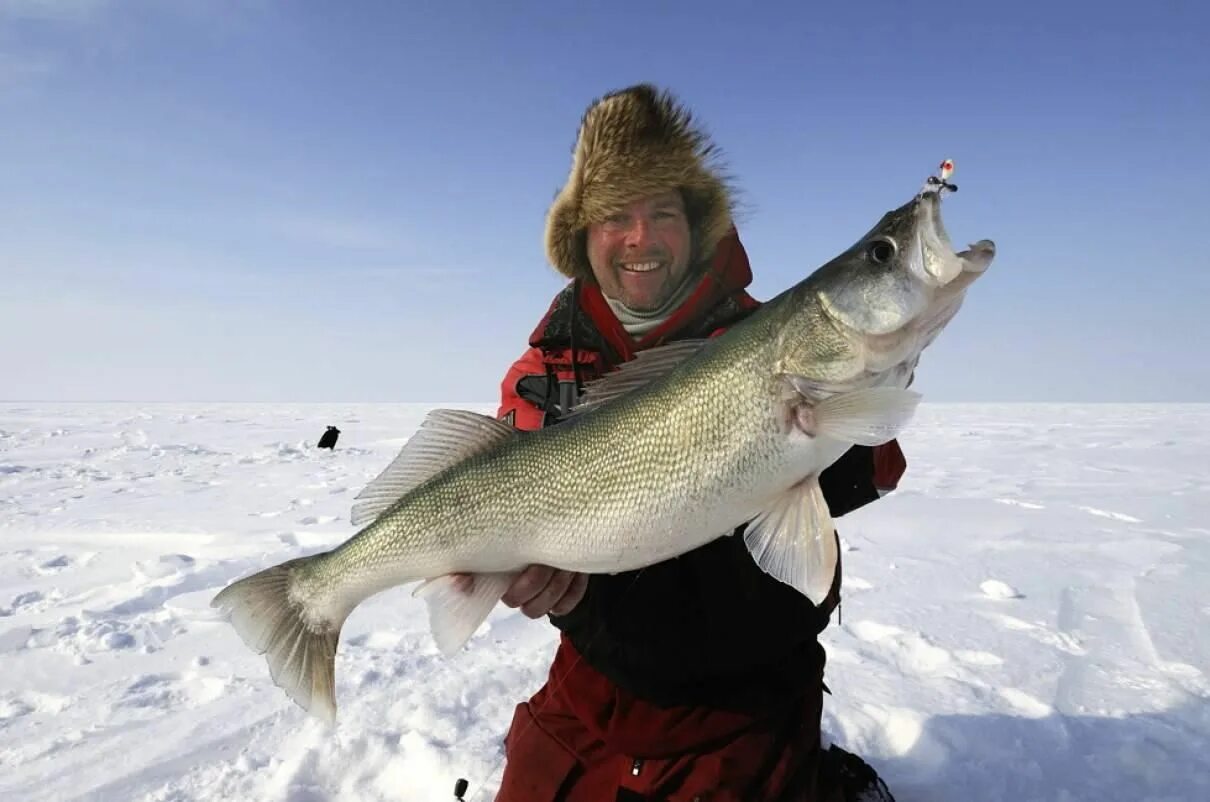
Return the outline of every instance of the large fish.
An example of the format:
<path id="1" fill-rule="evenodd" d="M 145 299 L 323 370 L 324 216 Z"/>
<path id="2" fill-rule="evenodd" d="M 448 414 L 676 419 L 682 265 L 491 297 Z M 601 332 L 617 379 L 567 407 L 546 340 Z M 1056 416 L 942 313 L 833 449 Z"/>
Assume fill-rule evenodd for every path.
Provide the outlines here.
<path id="1" fill-rule="evenodd" d="M 887 214 L 850 248 L 716 338 L 651 349 L 588 387 L 583 401 L 567 421 L 538 431 L 519 432 L 503 422 L 468 411 L 433 410 L 388 468 L 359 495 L 351 520 L 361 530 L 331 551 L 294 559 L 235 582 L 214 597 L 246 644 L 266 656 L 273 680 L 303 708 L 328 721 L 336 717 L 334 662 L 341 626 L 359 602 L 394 586 L 420 581 L 435 641 L 445 654 L 458 650 L 488 615 L 518 571 L 533 562 L 591 574 L 633 570 L 686 553 L 749 522 L 743 536 L 753 558 L 764 570 L 819 603 L 829 590 L 837 559 L 833 525 L 817 477 L 854 444 L 878 445 L 896 436 L 911 418 L 920 396 L 907 389 L 921 352 L 958 310 L 967 287 L 992 261 L 995 246 L 985 239 L 955 254 L 939 215 L 943 185 L 928 183 L 909 202 Z"/>

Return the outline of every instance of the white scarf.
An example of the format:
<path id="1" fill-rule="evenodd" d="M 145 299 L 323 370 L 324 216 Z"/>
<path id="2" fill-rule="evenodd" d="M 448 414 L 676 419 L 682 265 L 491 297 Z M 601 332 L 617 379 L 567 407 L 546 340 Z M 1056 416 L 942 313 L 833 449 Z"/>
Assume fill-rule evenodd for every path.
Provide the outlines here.
<path id="1" fill-rule="evenodd" d="M 666 321 L 691 294 L 696 287 L 700 274 L 695 271 L 689 271 L 679 288 L 659 308 L 649 311 L 637 311 L 631 309 L 618 300 L 605 296 L 606 301 L 616 317 L 630 336 L 637 340 Z"/>

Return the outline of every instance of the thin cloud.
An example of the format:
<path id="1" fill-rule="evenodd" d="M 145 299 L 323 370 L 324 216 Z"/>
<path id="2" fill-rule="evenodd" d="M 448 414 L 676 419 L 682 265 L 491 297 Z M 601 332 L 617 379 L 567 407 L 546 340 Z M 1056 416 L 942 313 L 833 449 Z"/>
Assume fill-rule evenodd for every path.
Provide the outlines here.
<path id="1" fill-rule="evenodd" d="M 48 54 L 12 52 L 0 51 L 0 89 L 13 88 L 37 81 L 51 74 L 58 68 L 59 60 Z"/>
<path id="2" fill-rule="evenodd" d="M 111 0 L 0 0 L 0 19 L 27 20 L 54 22 L 79 23 L 93 19 L 106 8 L 112 5 Z"/>
<path id="3" fill-rule="evenodd" d="M 395 232 L 383 225 L 365 221 L 318 216 L 306 216 L 282 217 L 270 221 L 269 226 L 277 234 L 299 242 L 337 249 L 366 251 L 371 250 L 381 251 L 401 248 L 404 244 Z"/>
<path id="4" fill-rule="evenodd" d="M 483 272 L 483 268 L 460 266 L 413 265 L 398 265 L 400 266 L 356 267 L 342 272 L 359 279 L 398 279 L 419 278 L 428 279 L 461 278 L 477 275 Z"/>

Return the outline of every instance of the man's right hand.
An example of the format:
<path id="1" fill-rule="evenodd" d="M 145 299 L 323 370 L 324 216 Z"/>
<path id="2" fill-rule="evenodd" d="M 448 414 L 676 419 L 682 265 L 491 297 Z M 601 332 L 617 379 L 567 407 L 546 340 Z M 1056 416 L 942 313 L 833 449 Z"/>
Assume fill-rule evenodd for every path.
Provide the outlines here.
<path id="1" fill-rule="evenodd" d="M 502 597 L 503 603 L 512 608 L 519 608 L 528 618 L 537 619 L 548 614 L 565 615 L 575 608 L 584 597 L 588 584 L 588 575 L 554 568 L 542 565 L 531 565 L 519 574 Z"/>

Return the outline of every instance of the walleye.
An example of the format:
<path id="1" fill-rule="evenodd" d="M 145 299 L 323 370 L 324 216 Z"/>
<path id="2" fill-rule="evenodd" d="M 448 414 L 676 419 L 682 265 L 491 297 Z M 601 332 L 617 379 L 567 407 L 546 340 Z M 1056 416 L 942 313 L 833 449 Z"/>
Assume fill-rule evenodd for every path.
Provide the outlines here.
<path id="1" fill-rule="evenodd" d="M 361 530 L 331 551 L 287 561 L 230 584 L 214 598 L 248 646 L 266 656 L 272 678 L 299 706 L 331 722 L 336 714 L 334 662 L 341 626 L 358 603 L 393 586 L 422 581 L 415 593 L 427 603 L 434 640 L 447 656 L 462 647 L 495 606 L 517 573 L 533 562 L 586 573 L 612 573 L 638 569 L 688 552 L 747 523 L 743 536 L 753 558 L 765 571 L 819 603 L 829 590 L 837 559 L 837 538 L 817 477 L 854 444 L 877 445 L 896 437 L 913 415 L 920 395 L 907 389 L 922 351 L 957 312 L 967 288 L 992 262 L 995 246 L 985 239 L 956 254 L 940 218 L 941 186 L 931 183 L 838 256 L 718 337 L 652 349 L 588 386 L 583 401 L 564 423 L 522 433 L 493 418 L 466 411 L 433 410 L 389 466 L 357 498 L 351 522 Z M 469 589 L 453 575 L 473 574 Z"/>

